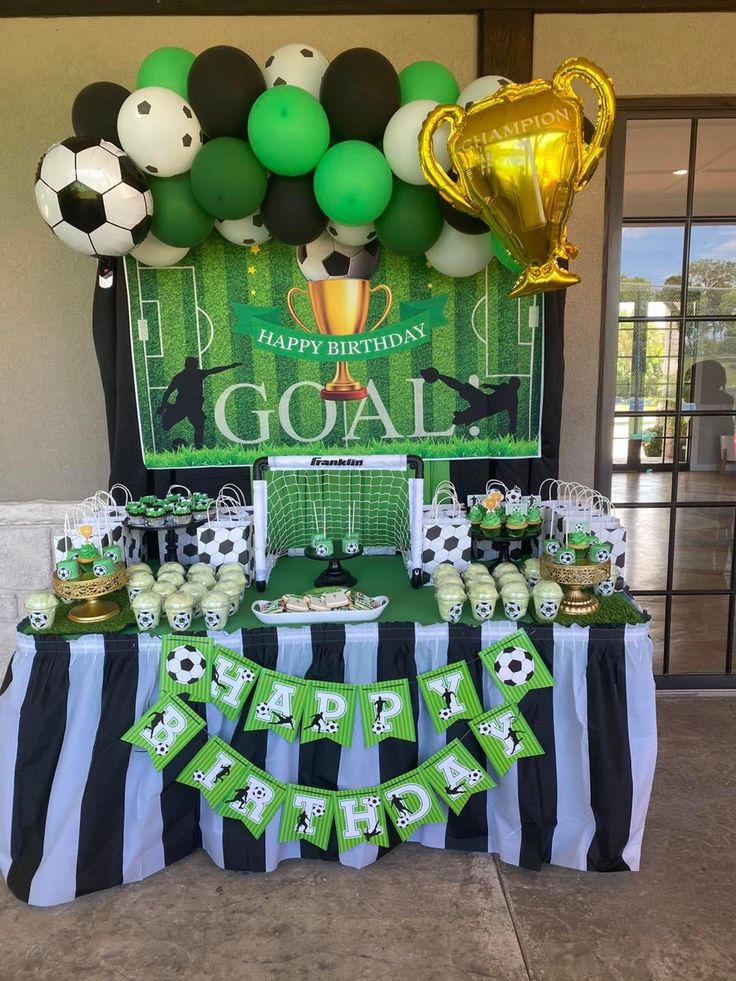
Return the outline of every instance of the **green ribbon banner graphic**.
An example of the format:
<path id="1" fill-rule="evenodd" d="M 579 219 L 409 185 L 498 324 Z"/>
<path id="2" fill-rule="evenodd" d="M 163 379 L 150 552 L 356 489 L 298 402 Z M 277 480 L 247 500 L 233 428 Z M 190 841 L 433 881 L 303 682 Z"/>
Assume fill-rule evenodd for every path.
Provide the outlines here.
<path id="1" fill-rule="evenodd" d="M 281 326 L 281 310 L 276 307 L 260 307 L 239 303 L 232 303 L 235 318 L 234 333 L 250 336 L 256 348 L 290 358 L 323 362 L 373 359 L 409 350 L 430 340 L 432 330 L 446 323 L 444 312 L 447 296 L 442 295 L 417 301 L 401 301 L 400 306 L 400 321 L 366 333 L 347 335 L 324 335 Z"/>

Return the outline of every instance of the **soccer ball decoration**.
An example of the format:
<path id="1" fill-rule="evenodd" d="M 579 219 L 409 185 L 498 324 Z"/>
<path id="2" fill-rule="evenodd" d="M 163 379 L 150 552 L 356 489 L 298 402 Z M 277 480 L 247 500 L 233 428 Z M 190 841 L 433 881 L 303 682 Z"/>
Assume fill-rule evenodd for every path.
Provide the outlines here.
<path id="1" fill-rule="evenodd" d="M 374 223 L 369 223 L 361 225 L 352 226 L 330 221 L 327 226 L 327 232 L 342 245 L 353 246 L 359 246 L 364 245 L 376 239 L 377 233 Z"/>
<path id="2" fill-rule="evenodd" d="M 259 783 L 249 783 L 248 792 L 248 798 L 257 801 L 263 800 L 266 798 L 268 791 L 266 787 Z"/>
<path id="3" fill-rule="evenodd" d="M 520 604 L 514 601 L 506 601 L 504 604 L 504 612 L 507 619 L 514 621 L 519 620 L 523 614 L 524 610 Z"/>
<path id="4" fill-rule="evenodd" d="M 376 271 L 379 259 L 379 246 L 376 240 L 360 246 L 345 245 L 335 240 L 330 234 L 325 232 L 312 242 L 297 247 L 297 260 L 300 270 L 308 281 L 319 281 L 337 278 L 370 279 Z"/>
<path id="5" fill-rule="evenodd" d="M 514 646 L 505 647 L 497 654 L 494 664 L 494 669 L 500 681 L 511 687 L 523 685 L 530 681 L 534 674 L 535 670 L 534 660 L 530 654 L 525 648 Z"/>
<path id="6" fill-rule="evenodd" d="M 145 178 L 122 150 L 107 141 L 73 137 L 53 145 L 41 159 L 36 172 L 35 196 L 40 213 L 57 238 L 74 250 L 86 255 L 101 257 L 114 257 L 127 254 L 147 236 L 153 211 L 153 200 Z"/>
<path id="7" fill-rule="evenodd" d="M 191 168 L 194 158 L 203 145 L 203 134 L 198 120 L 189 104 L 177 93 L 161 87 L 145 87 L 130 94 L 121 107 L 118 116 L 118 131 L 122 147 L 141 170 L 156 177 L 169 177 L 184 173 Z"/>
<path id="8" fill-rule="evenodd" d="M 373 722 L 371 729 L 372 732 L 377 735 L 381 735 L 389 730 L 388 724 L 380 720 Z"/>
<path id="9" fill-rule="evenodd" d="M 558 603 L 552 600 L 548 600 L 540 602 L 536 607 L 537 611 L 542 618 L 548 620 L 554 620 L 557 615 L 559 607 Z"/>
<path id="10" fill-rule="evenodd" d="M 281 47 L 268 56 L 264 64 L 263 73 L 267 88 L 287 84 L 302 88 L 318 99 L 323 76 L 328 65 L 328 59 L 319 51 L 310 45 L 298 43 L 292 43 Z"/>
<path id="11" fill-rule="evenodd" d="M 575 552 L 571 549 L 562 549 L 555 555 L 555 562 L 560 565 L 569 566 L 574 565 L 576 560 Z"/>
<path id="12" fill-rule="evenodd" d="M 473 786 L 478 783 L 481 779 L 483 774 L 481 770 L 477 769 L 472 769 L 469 773 L 467 781 L 470 786 Z"/>
<path id="13" fill-rule="evenodd" d="M 168 755 L 169 750 L 169 746 L 165 743 L 159 742 L 156 746 L 155 750 L 155 754 L 162 757 Z"/>
<path id="14" fill-rule="evenodd" d="M 322 803 L 318 803 L 313 805 L 312 810 L 312 815 L 315 817 L 321 817 L 325 815 L 325 805 Z"/>
<path id="15" fill-rule="evenodd" d="M 196 647 L 190 644 L 182 644 L 172 649 L 167 655 L 166 666 L 167 673 L 171 679 L 180 684 L 192 684 L 199 680 L 204 674 L 206 669 L 206 659 L 203 653 Z"/>
<path id="16" fill-rule="evenodd" d="M 250 215 L 241 219 L 216 221 L 215 226 L 218 232 L 226 239 L 234 244 L 244 246 L 261 245 L 268 241 L 271 236 L 265 224 L 261 212 L 257 211 Z"/>
<path id="17" fill-rule="evenodd" d="M 195 782 L 202 783 L 204 780 L 206 775 L 203 771 L 199 770 L 195 770 L 192 774 L 192 778 Z"/>
<path id="18" fill-rule="evenodd" d="M 325 723 L 325 731 L 331 734 L 336 734 L 338 731 L 338 723 L 333 720 L 330 720 Z"/>
<path id="19" fill-rule="evenodd" d="M 272 713 L 268 704 L 262 702 L 257 705 L 255 715 L 261 721 L 271 722 Z"/>

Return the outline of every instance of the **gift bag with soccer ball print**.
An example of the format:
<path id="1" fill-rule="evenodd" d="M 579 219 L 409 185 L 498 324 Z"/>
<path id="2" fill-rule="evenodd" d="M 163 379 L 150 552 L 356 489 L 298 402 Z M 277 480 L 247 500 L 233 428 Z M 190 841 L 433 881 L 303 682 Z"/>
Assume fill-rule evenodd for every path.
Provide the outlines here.
<path id="1" fill-rule="evenodd" d="M 253 509 L 247 505 L 242 490 L 230 484 L 222 488 L 213 507 L 208 514 L 208 520 L 197 528 L 198 556 L 199 561 L 217 567 L 227 563 L 240 563 L 244 568 L 248 584 L 252 581 L 254 556 L 253 541 Z"/>
<path id="2" fill-rule="evenodd" d="M 466 514 L 459 502 L 454 485 L 448 481 L 442 481 L 435 489 L 431 505 L 424 507 L 422 519 L 423 528 L 422 565 L 424 573 L 431 574 L 440 565 L 444 563 L 451 564 L 460 571 L 464 571 L 471 561 L 471 527 Z"/>

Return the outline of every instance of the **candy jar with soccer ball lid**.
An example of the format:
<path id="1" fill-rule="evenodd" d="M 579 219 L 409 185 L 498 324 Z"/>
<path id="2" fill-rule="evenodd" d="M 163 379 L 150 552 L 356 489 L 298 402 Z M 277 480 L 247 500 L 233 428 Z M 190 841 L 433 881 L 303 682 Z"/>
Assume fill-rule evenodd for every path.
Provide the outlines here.
<path id="1" fill-rule="evenodd" d="M 529 600 L 529 592 L 525 582 L 514 580 L 501 587 L 501 598 L 506 618 L 510 620 L 516 621 L 522 618 L 527 612 Z"/>
<path id="2" fill-rule="evenodd" d="M 218 590 L 212 590 L 205 595 L 201 602 L 202 614 L 206 625 L 208 629 L 217 630 L 222 630 L 226 627 L 228 619 L 228 612 L 230 604 L 230 598 L 225 593 Z"/>
<path id="3" fill-rule="evenodd" d="M 473 619 L 479 622 L 491 620 L 498 597 L 497 592 L 490 579 L 486 580 L 477 579 L 468 586 L 468 598 Z"/>
<path id="4" fill-rule="evenodd" d="M 171 594 L 165 599 L 164 608 L 169 626 L 173 632 L 185 632 L 191 629 L 193 617 L 193 597 L 184 593 L 177 592 Z"/>
<path id="5" fill-rule="evenodd" d="M 532 593 L 535 613 L 538 619 L 549 622 L 555 620 L 559 612 L 561 602 L 564 594 L 562 588 L 556 581 L 539 580 L 533 588 Z"/>
<path id="6" fill-rule="evenodd" d="M 441 619 L 446 622 L 451 623 L 455 623 L 459 621 L 462 613 L 466 597 L 462 584 L 456 585 L 450 582 L 439 585 L 436 591 L 436 598 Z"/>
<path id="7" fill-rule="evenodd" d="M 142 631 L 149 631 L 158 627 L 160 620 L 160 616 L 163 599 L 158 593 L 151 591 L 143 591 L 136 595 L 131 604 L 138 628 Z"/>
<path id="8" fill-rule="evenodd" d="M 52 592 L 32 592 L 25 600 L 25 608 L 29 616 L 30 625 L 33 630 L 43 630 L 52 628 L 59 600 Z"/>

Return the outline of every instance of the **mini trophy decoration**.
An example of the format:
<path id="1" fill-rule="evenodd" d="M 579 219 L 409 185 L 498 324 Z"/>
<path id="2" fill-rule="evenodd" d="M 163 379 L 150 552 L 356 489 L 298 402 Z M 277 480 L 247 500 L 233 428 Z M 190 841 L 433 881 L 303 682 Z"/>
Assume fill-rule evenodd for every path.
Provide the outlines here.
<path id="1" fill-rule="evenodd" d="M 428 114 L 420 134 L 420 161 L 425 178 L 453 207 L 483 220 L 522 270 L 509 296 L 515 297 L 571 286 L 580 279 L 557 262 L 576 258 L 578 248 L 567 241 L 566 226 L 576 193 L 583 189 L 594 173 L 611 137 L 615 112 L 615 97 L 611 81 L 601 69 L 583 58 L 569 58 L 556 70 L 551 81 L 541 80 L 504 86 L 492 95 L 472 103 L 467 111 L 456 104 L 438 106 Z M 583 137 L 583 104 L 571 86 L 577 78 L 589 84 L 598 100 L 598 117 L 590 142 Z M 453 181 L 437 160 L 433 139 L 439 128 L 449 122 L 450 132 L 447 148 L 457 179 Z"/>

